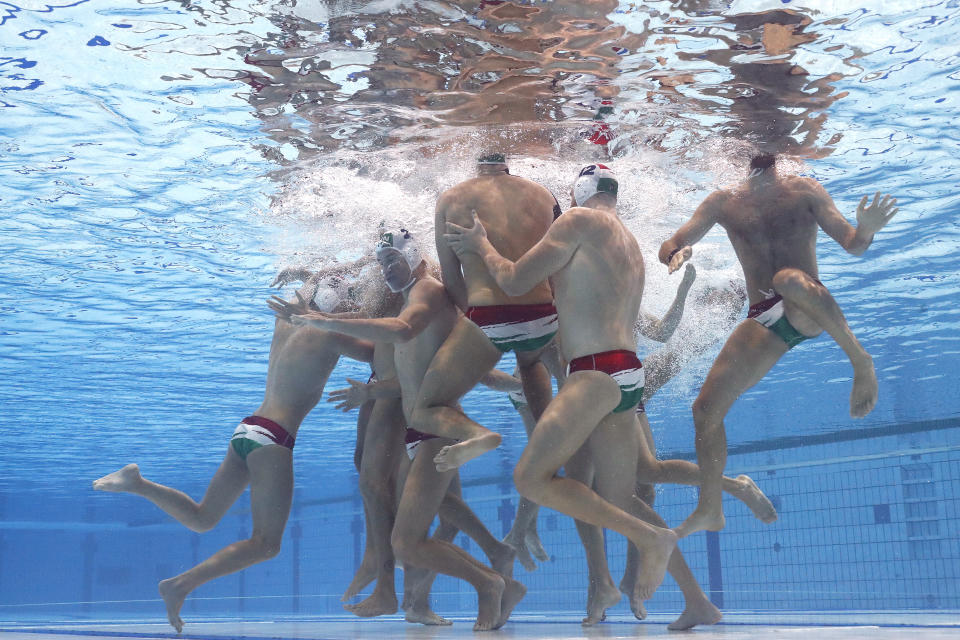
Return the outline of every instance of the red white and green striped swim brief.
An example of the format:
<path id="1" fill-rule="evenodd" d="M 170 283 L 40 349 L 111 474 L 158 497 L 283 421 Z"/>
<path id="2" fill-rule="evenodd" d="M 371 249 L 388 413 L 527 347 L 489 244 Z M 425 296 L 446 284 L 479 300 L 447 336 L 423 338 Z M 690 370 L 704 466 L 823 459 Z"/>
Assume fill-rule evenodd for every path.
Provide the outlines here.
<path id="1" fill-rule="evenodd" d="M 633 351 L 623 350 L 615 350 L 576 358 L 571 361 L 568 367 L 568 375 L 581 370 L 599 371 L 608 374 L 617 382 L 621 392 L 621 400 L 613 412 L 624 412 L 641 403 L 645 380 L 642 363 Z"/>
<path id="2" fill-rule="evenodd" d="M 512 305 L 495 305 L 470 307 L 466 313 L 466 317 L 477 325 L 497 348 L 502 352 L 517 351 L 531 351 L 541 348 L 551 340 L 558 330 L 558 318 L 556 308 L 551 304 Z"/>
<path id="3" fill-rule="evenodd" d="M 257 415 L 244 418 L 233 433 L 230 443 L 235 452 L 244 460 L 254 450 L 266 445 L 278 445 L 292 450 L 296 440 L 283 427 L 269 419 Z"/>

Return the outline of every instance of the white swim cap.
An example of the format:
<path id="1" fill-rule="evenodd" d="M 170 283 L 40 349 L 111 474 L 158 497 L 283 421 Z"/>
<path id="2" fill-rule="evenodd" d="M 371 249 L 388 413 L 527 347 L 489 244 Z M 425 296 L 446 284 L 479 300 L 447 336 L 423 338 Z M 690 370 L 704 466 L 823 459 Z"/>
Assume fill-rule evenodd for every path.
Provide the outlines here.
<path id="1" fill-rule="evenodd" d="M 406 229 L 401 229 L 398 234 L 388 232 L 382 234 L 380 240 L 376 246 L 376 254 L 378 261 L 387 253 L 394 252 L 404 259 L 410 270 L 410 279 L 401 286 L 393 284 L 387 280 L 387 287 L 395 293 L 405 290 L 415 282 L 413 273 L 423 260 L 416 241 Z"/>
<path id="2" fill-rule="evenodd" d="M 379 241 L 376 246 L 376 253 L 378 257 L 384 252 L 391 251 L 397 251 L 402 255 L 412 271 L 419 266 L 423 259 L 421 255 L 416 241 L 406 229 L 401 229 L 400 233 L 396 234 L 388 232 L 382 234 Z"/>
<path id="3" fill-rule="evenodd" d="M 606 193 L 616 197 L 618 190 L 618 183 L 612 169 L 602 164 L 591 164 L 583 167 L 578 174 L 574 186 L 573 193 L 576 206 L 582 206 L 585 202 L 598 193 Z"/>
<path id="4" fill-rule="evenodd" d="M 334 288 L 325 283 L 320 283 L 317 288 L 313 298 L 313 302 L 320 311 L 330 313 L 340 304 L 340 296 Z"/>

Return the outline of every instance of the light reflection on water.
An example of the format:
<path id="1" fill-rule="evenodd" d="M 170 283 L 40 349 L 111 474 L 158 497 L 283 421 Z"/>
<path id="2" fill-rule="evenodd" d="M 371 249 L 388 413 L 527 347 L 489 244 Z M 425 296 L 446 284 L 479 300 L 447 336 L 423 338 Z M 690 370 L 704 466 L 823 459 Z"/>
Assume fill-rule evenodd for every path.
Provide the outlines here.
<path id="1" fill-rule="evenodd" d="M 575 166 L 583 160 L 608 159 L 622 175 L 624 216 L 648 257 L 709 190 L 738 181 L 748 148 L 789 154 L 789 166 L 822 179 L 848 216 L 861 195 L 879 188 L 898 194 L 904 212 L 862 260 L 845 255 L 821 238 L 821 270 L 884 374 L 880 405 L 866 425 L 957 416 L 956 395 L 945 392 L 957 369 L 957 160 L 957 2 L 884 3 L 880 12 L 847 2 L 808 3 L 744 1 L 556 2 L 143 2 L 125 7 L 17 0 L 0 4 L 0 201 L 7 212 L 0 225 L 8 249 L 0 266 L 2 404 L 15 425 L 0 461 L 4 479 L 55 460 L 56 472 L 29 480 L 44 486 L 84 481 L 93 469 L 151 456 L 157 469 L 192 475 L 181 456 L 216 461 L 233 423 L 260 400 L 270 326 L 265 287 L 279 266 L 355 257 L 367 249 L 378 223 L 405 224 L 428 236 L 436 194 L 467 176 L 477 151 L 495 146 L 515 155 L 514 171 L 545 183 L 562 201 Z M 791 354 L 731 419 L 731 441 L 744 442 L 845 428 L 849 371 L 841 352 L 823 339 Z M 314 478 L 322 462 L 338 461 L 343 486 L 348 487 L 352 420 L 320 409 L 307 422 L 297 472 Z M 661 449 L 687 451 L 692 443 L 688 406 L 713 352 L 682 373 L 651 409 Z M 698 247 L 699 292 L 738 278 L 736 263 L 722 232 L 714 232 Z M 505 399 L 479 394 L 480 411 L 509 432 L 502 462 L 506 468 L 522 443 Z M 664 311 L 676 285 L 654 264 L 649 264 L 648 307 Z M 706 311 L 690 308 L 680 338 L 703 338 L 713 330 Z M 789 387 L 819 399 L 799 425 L 781 391 Z M 746 421 L 761 406 L 768 421 L 761 430 Z M 160 434 L 176 459 L 159 454 L 151 438 Z M 330 389 L 361 368 L 338 370 Z"/>

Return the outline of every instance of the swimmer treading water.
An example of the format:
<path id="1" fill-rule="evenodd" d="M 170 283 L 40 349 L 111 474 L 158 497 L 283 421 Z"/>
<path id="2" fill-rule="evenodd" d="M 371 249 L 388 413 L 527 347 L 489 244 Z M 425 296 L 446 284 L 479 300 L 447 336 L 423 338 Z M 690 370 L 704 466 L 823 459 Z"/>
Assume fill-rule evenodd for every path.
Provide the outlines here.
<path id="1" fill-rule="evenodd" d="M 850 226 L 819 182 L 780 170 L 776 156 L 760 153 L 752 158 L 748 176 L 735 188 L 713 192 L 660 248 L 657 258 L 671 274 L 684 268 L 673 303 L 661 319 L 642 310 L 646 266 L 637 237 L 624 224 L 618 207 L 619 179 L 610 164 L 583 165 L 569 189 L 572 206 L 563 212 L 549 189 L 510 172 L 505 154 L 493 151 L 477 158 L 476 175 L 442 192 L 435 205 L 434 237 L 439 266 L 425 258 L 420 239 L 405 228 L 385 230 L 363 259 L 315 271 L 285 268 L 272 283 L 303 282 L 291 300 L 273 296 L 267 303 L 276 316 L 263 403 L 235 429 L 224 459 L 199 504 L 179 491 L 148 481 L 134 463 L 93 482 L 96 490 L 141 494 L 194 532 L 212 529 L 249 483 L 254 533 L 159 586 L 171 625 L 181 631 L 180 609 L 187 595 L 201 584 L 276 556 L 290 509 L 293 490 L 292 452 L 300 424 L 321 398 L 324 386 L 341 356 L 371 363 L 371 378 L 329 395 L 344 412 L 360 406 L 356 456 L 368 532 L 365 559 L 343 597 L 348 601 L 375 580 L 370 597 L 344 608 L 361 617 L 388 615 L 402 607 L 408 622 L 436 625 L 451 624 L 428 606 L 433 577 L 439 572 L 469 582 L 479 597 L 475 631 L 499 630 L 527 591 L 512 575 L 515 559 L 530 571 L 547 556 L 535 528 L 539 505 L 575 518 L 589 567 L 586 625 L 598 624 L 625 593 L 638 620 L 647 616 L 645 606 L 669 571 L 681 588 L 686 606 L 670 630 L 717 623 L 722 614 L 704 593 L 676 545 L 680 537 L 724 528 L 723 491 L 743 502 L 760 522 L 774 523 L 778 512 L 750 476 L 725 477 L 724 414 L 791 348 L 826 331 L 847 356 L 854 370 L 849 415 L 862 418 L 877 404 L 878 384 L 871 357 L 854 337 L 838 305 L 818 277 L 815 241 L 820 228 L 851 254 L 860 255 L 899 210 L 890 195 L 863 196 Z M 699 466 L 683 460 L 657 460 L 644 402 L 721 336 L 638 356 L 637 334 L 666 343 L 679 325 L 696 274 L 693 247 L 717 223 L 725 229 L 745 275 L 746 287 L 711 288 L 693 304 L 720 306 L 718 332 L 731 332 L 692 404 Z M 463 499 L 458 469 L 501 445 L 501 436 L 465 414 L 459 401 L 478 383 L 510 394 L 527 427 L 528 441 L 512 475 L 521 498 L 512 531 L 497 541 Z M 655 483 L 700 485 L 700 500 L 689 517 L 672 530 L 652 508 Z M 602 529 L 619 532 L 630 542 L 625 577 L 615 586 L 606 564 Z M 489 560 L 485 565 L 451 542 L 459 530 L 476 541 Z M 508 350 L 517 354 L 516 378 L 494 368 Z M 404 565 L 404 599 L 399 605 L 392 581 L 396 564 Z M 750 303 L 748 318 L 736 324 L 745 299 Z M 441 525 L 431 537 L 429 528 L 437 516 Z"/>

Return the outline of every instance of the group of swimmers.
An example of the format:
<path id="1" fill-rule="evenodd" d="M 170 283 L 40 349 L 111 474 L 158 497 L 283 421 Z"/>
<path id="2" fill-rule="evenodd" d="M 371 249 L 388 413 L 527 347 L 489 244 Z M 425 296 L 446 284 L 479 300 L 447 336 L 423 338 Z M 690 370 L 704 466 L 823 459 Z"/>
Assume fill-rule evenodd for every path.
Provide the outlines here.
<path id="1" fill-rule="evenodd" d="M 895 199 L 880 194 L 859 203 L 853 228 L 815 179 L 779 174 L 773 155 L 754 156 L 747 179 L 735 189 L 714 191 L 659 249 L 658 258 L 672 275 L 686 265 L 675 301 L 662 319 L 641 311 L 645 264 L 636 239 L 617 215 L 618 179 L 603 163 L 584 166 L 575 177 L 566 212 L 544 186 L 510 173 L 503 154 L 481 155 L 475 176 L 442 193 L 436 205 L 435 240 L 440 272 L 423 257 L 416 239 L 404 229 L 382 234 L 371 257 L 315 272 L 286 268 L 273 283 L 303 282 L 291 300 L 275 296 L 267 303 L 276 316 L 263 403 L 235 429 L 224 459 L 199 503 L 180 491 L 146 480 L 133 463 L 94 482 L 94 489 L 139 494 L 195 532 L 212 529 L 249 484 L 254 532 L 185 572 L 158 583 L 171 625 L 181 631 L 180 609 L 187 595 L 201 584 L 277 555 L 293 495 L 292 452 L 300 423 L 320 400 L 326 383 L 341 355 L 371 364 L 372 376 L 329 395 L 344 411 L 359 407 L 356 457 L 367 528 L 367 551 L 343 599 L 350 600 L 375 579 L 372 595 L 345 608 L 364 618 L 398 611 L 393 569 L 400 562 L 404 569 L 403 609 L 409 622 L 450 624 L 429 608 L 429 591 L 436 572 L 466 580 L 478 591 L 477 632 L 501 628 L 527 591 L 512 575 L 515 559 L 528 568 L 546 556 L 535 530 L 539 504 L 574 517 L 588 559 L 589 577 L 586 624 L 599 623 L 625 593 L 637 618 L 668 572 L 676 579 L 687 604 L 671 630 L 716 623 L 722 615 L 703 592 L 676 546 L 678 539 L 699 531 L 723 529 L 722 492 L 742 500 L 763 523 L 777 519 L 776 509 L 749 477 L 725 478 L 726 445 L 723 418 L 737 398 L 760 380 L 792 346 L 826 331 L 846 353 L 854 369 L 850 415 L 864 417 L 876 404 L 878 387 L 872 361 L 849 328 L 838 305 L 818 277 L 815 243 L 819 227 L 851 254 L 860 255 L 897 212 Z M 652 354 L 643 364 L 637 355 L 637 333 L 665 343 L 677 327 L 695 274 L 691 248 L 717 223 L 725 229 L 745 274 L 746 291 L 716 289 L 705 303 L 723 305 L 719 320 L 738 317 L 745 296 L 749 301 L 748 317 L 734 326 L 692 405 L 698 463 L 657 459 L 643 403 L 675 373 L 686 358 L 709 347 Z M 496 540 L 462 499 L 458 468 L 500 445 L 501 436 L 466 416 L 458 401 L 478 383 L 509 393 L 527 428 L 528 442 L 512 475 L 521 498 L 512 530 L 503 541 Z M 673 530 L 652 510 L 655 483 L 700 485 L 699 502 L 690 516 Z M 602 531 L 605 527 L 624 535 L 630 542 L 625 578 L 615 586 L 607 568 Z M 490 562 L 485 564 L 451 542 L 458 530 L 475 540 Z M 494 368 L 508 350 L 516 352 L 517 378 Z M 375 257 L 382 279 L 359 277 Z"/>

